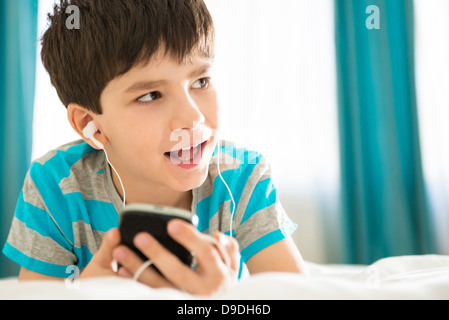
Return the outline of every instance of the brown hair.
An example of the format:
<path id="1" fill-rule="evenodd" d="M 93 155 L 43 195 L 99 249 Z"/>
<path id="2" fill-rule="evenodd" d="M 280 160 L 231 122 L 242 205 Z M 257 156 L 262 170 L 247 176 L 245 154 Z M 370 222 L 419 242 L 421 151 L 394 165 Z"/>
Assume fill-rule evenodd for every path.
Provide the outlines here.
<path id="1" fill-rule="evenodd" d="M 203 0 L 60 0 L 60 4 L 55 4 L 53 14 L 48 14 L 49 27 L 42 37 L 42 60 L 61 101 L 66 107 L 71 103 L 76 103 L 97 114 L 102 114 L 100 99 L 101 93 L 110 81 L 127 72 L 135 66 L 147 63 L 159 49 L 165 49 L 165 53 L 182 62 L 195 50 L 206 57 L 213 59 L 214 51 L 214 32 L 213 21 Z M 66 22 L 71 14 L 69 6 L 76 6 L 79 11 L 79 29 L 66 27 Z"/>

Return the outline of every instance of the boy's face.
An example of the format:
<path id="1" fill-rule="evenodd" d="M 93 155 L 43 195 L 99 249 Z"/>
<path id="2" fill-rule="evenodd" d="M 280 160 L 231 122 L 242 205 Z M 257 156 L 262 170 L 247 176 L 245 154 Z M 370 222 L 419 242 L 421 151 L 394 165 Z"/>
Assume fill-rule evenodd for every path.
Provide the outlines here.
<path id="1" fill-rule="evenodd" d="M 159 54 L 146 65 L 135 67 L 125 74 L 111 81 L 102 93 L 100 102 L 104 112 L 98 119 L 102 132 L 108 140 L 106 147 L 110 159 L 119 173 L 134 183 L 141 185 L 165 186 L 177 191 L 188 191 L 201 185 L 207 177 L 209 163 L 216 144 L 216 135 L 218 128 L 218 107 L 216 91 L 210 80 L 212 61 L 193 54 L 185 63 L 180 63 L 166 55 Z"/>

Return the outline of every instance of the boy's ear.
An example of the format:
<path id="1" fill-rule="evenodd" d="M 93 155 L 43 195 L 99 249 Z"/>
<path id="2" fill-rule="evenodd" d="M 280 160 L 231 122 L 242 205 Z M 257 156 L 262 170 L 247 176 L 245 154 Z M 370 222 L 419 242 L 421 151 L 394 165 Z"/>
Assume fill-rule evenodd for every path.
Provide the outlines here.
<path id="1" fill-rule="evenodd" d="M 68 119 L 72 127 L 82 138 L 85 141 L 95 149 L 99 149 L 97 145 L 92 142 L 91 139 L 86 138 L 83 133 L 84 128 L 86 127 L 89 122 L 94 121 L 96 126 L 98 129 L 97 133 L 95 134 L 95 138 L 105 146 L 107 142 L 107 139 L 101 130 L 101 126 L 100 126 L 98 121 L 95 121 L 95 117 L 92 112 L 77 104 L 68 104 L 67 113 Z"/>

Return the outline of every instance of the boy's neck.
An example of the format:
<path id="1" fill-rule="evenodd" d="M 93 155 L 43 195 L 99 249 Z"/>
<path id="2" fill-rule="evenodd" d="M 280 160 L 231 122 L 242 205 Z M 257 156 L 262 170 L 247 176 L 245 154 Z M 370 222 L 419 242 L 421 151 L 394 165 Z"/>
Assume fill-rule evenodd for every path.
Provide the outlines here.
<path id="1" fill-rule="evenodd" d="M 185 210 L 191 211 L 191 209 L 193 198 L 193 194 L 192 190 L 188 191 L 175 191 L 165 187 L 155 188 L 151 188 L 151 190 L 146 186 L 142 186 L 137 183 L 127 185 L 124 180 L 126 195 L 126 203 L 143 203 L 166 206 L 184 209 Z M 115 173 L 112 172 L 113 183 L 122 200 L 123 198 L 123 192 L 118 178 Z"/>

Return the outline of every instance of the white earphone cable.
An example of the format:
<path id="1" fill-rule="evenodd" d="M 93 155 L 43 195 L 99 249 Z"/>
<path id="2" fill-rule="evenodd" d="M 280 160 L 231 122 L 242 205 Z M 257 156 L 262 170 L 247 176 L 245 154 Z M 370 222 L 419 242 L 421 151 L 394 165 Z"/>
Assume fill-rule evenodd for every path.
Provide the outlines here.
<path id="1" fill-rule="evenodd" d="M 218 173 L 222 181 L 226 187 L 231 198 L 232 205 L 232 209 L 230 221 L 230 236 L 232 239 L 233 235 L 232 233 L 233 229 L 233 221 L 235 213 L 235 202 L 231 191 L 228 185 L 225 181 L 221 173 L 220 166 L 220 150 L 221 148 L 220 141 L 218 138 L 217 146 L 218 144 L 217 153 L 217 165 Z"/>
<path id="2" fill-rule="evenodd" d="M 108 155 L 105 149 L 103 149 L 104 152 L 106 156 L 106 159 L 109 164 L 112 168 L 116 174 L 118 178 L 121 185 L 121 186 L 123 193 L 123 207 L 125 207 L 126 203 L 126 194 L 124 186 L 120 176 L 115 168 L 109 160 Z"/>
<path id="3" fill-rule="evenodd" d="M 123 207 L 125 206 L 126 202 L 126 195 L 124 186 L 120 176 L 115 168 L 109 160 L 108 154 L 107 153 L 105 147 L 100 141 L 96 140 L 94 136 L 97 131 L 98 133 L 98 129 L 95 124 L 93 120 L 87 124 L 83 130 L 83 134 L 85 138 L 91 139 L 95 146 L 104 151 L 108 164 L 112 167 L 113 170 L 116 174 L 120 182 L 123 193 Z"/>

